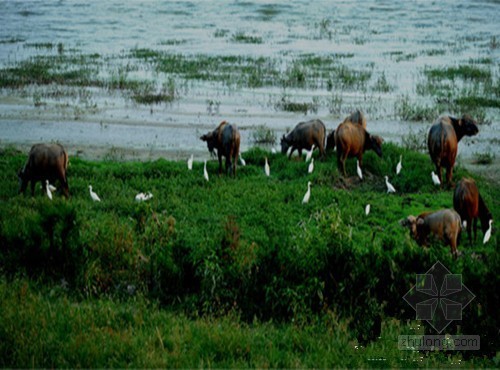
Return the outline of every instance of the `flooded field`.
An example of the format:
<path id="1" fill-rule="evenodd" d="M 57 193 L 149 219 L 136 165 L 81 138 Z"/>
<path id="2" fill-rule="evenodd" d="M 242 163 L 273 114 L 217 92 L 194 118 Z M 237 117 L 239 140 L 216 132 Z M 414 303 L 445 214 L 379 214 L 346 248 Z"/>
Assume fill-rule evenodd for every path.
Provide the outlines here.
<path id="1" fill-rule="evenodd" d="M 279 137 L 298 122 L 313 118 L 321 118 L 330 131 L 354 109 L 361 109 L 368 116 L 368 129 L 389 141 L 420 144 L 431 122 L 440 115 L 470 113 L 481 123 L 479 136 L 464 139 L 459 149 L 462 160 L 472 162 L 476 156 L 486 156 L 498 163 L 500 135 L 500 68 L 500 1 L 489 0 L 406 1 L 290 1 L 286 2 L 254 1 L 110 1 L 0 2 L 0 146 L 13 145 L 23 148 L 40 141 L 61 141 L 71 154 L 91 158 L 144 159 L 161 157 L 183 159 L 193 152 L 199 161 L 209 155 L 199 137 L 223 120 L 236 123 L 242 131 L 243 151 L 270 132 L 268 148 L 279 147 Z"/>

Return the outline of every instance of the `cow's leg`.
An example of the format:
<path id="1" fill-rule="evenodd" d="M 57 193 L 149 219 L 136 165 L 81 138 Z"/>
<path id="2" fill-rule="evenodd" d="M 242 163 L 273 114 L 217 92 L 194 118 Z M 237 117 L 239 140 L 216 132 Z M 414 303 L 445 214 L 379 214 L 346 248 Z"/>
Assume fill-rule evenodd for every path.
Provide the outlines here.
<path id="1" fill-rule="evenodd" d="M 473 222 L 474 238 L 474 242 L 476 242 L 477 238 L 477 228 L 478 218 L 476 218 L 478 217 L 474 218 L 472 222 Z"/>
<path id="2" fill-rule="evenodd" d="M 452 186 L 453 167 L 454 166 L 449 166 L 446 170 L 446 181 L 449 186 Z"/>
<path id="3" fill-rule="evenodd" d="M 222 155 L 218 153 L 219 169 L 219 176 L 222 172 Z"/>
<path id="4" fill-rule="evenodd" d="M 232 168 L 233 177 L 236 178 L 236 171 L 238 158 L 238 154 L 236 154 L 233 159 Z"/>
<path id="5" fill-rule="evenodd" d="M 469 242 L 469 243 L 472 247 L 472 225 L 470 225 L 478 219 L 471 220 L 467 219 L 466 220 L 467 224 L 467 228 L 466 226 Z M 477 227 L 477 222 L 476 225 Z"/>
<path id="6" fill-rule="evenodd" d="M 442 185 L 442 171 L 441 164 L 436 164 L 436 169 L 437 175 Z"/>
<path id="7" fill-rule="evenodd" d="M 225 162 L 226 170 L 226 175 L 228 175 L 228 173 L 232 173 L 232 170 L 231 157 L 232 156 L 228 155 L 226 157 L 226 164 Z"/>
<path id="8" fill-rule="evenodd" d="M 341 155 L 342 155 L 340 151 L 337 151 L 337 165 L 339 173 L 342 173 L 342 168 L 343 168 L 342 164 Z"/>
<path id="9" fill-rule="evenodd" d="M 30 187 L 31 185 L 31 195 L 34 196 L 35 192 L 35 186 L 37 181 L 33 179 L 31 181 Z"/>

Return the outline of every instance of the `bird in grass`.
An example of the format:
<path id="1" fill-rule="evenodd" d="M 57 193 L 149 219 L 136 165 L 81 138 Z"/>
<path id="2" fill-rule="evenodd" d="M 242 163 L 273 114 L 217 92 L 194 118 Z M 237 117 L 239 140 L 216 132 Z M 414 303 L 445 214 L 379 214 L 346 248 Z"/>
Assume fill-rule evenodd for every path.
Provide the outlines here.
<path id="1" fill-rule="evenodd" d="M 359 160 L 357 160 L 357 172 L 358 176 L 362 181 L 363 179 L 362 171 L 359 165 Z"/>
<path id="2" fill-rule="evenodd" d="M 89 185 L 89 189 L 90 195 L 92 200 L 95 201 L 100 202 L 101 200 L 97 194 L 92 190 L 92 185 Z"/>
<path id="3" fill-rule="evenodd" d="M 389 182 L 388 177 L 389 176 L 385 176 L 385 181 L 387 189 L 387 193 L 395 193 L 396 191 L 396 190 L 393 185 Z"/>
<path id="4" fill-rule="evenodd" d="M 370 212 L 370 208 L 371 208 L 370 204 L 367 204 L 365 208 L 365 215 L 368 216 Z"/>
<path id="5" fill-rule="evenodd" d="M 154 195 L 150 192 L 146 193 L 140 193 L 135 196 L 135 200 L 139 202 L 144 201 L 146 201 L 152 198 L 153 196 Z"/>
<path id="6" fill-rule="evenodd" d="M 483 244 L 486 244 L 489 240 L 491 236 L 492 231 L 492 227 L 493 219 L 490 219 L 489 222 L 489 227 L 484 236 L 483 240 Z"/>
<path id="7" fill-rule="evenodd" d="M 207 162 L 205 159 L 204 166 L 204 177 L 206 181 L 209 181 L 209 177 L 207 169 Z"/>
<path id="8" fill-rule="evenodd" d="M 396 174 L 399 175 L 400 171 L 401 173 L 402 165 L 402 155 L 400 155 L 400 159 L 397 165 L 396 170 Z"/>
<path id="9" fill-rule="evenodd" d="M 276 148 L 272 147 L 274 148 L 271 148 L 271 152 L 272 154 L 276 154 L 277 153 Z"/>
<path id="10" fill-rule="evenodd" d="M 194 157 L 192 153 L 189 159 L 188 158 L 187 164 L 188 170 L 192 170 L 193 162 Z"/>
<path id="11" fill-rule="evenodd" d="M 314 158 L 312 158 L 310 163 L 308 167 L 308 173 L 311 174 L 314 170 Z"/>
<path id="12" fill-rule="evenodd" d="M 303 198 L 302 203 L 303 204 L 307 204 L 309 201 L 311 193 L 311 188 L 310 190 L 311 183 L 312 182 L 308 181 L 308 189 Z"/>
<path id="13" fill-rule="evenodd" d="M 306 152 L 306 157 L 305 161 L 307 162 L 311 160 L 312 156 L 315 146 L 315 144 L 312 145 L 310 150 Z"/>
<path id="14" fill-rule="evenodd" d="M 242 156 L 240 154 L 239 159 L 242 166 L 246 166 L 246 162 Z"/>
<path id="15" fill-rule="evenodd" d="M 52 185 L 50 185 L 48 180 L 46 180 L 46 189 L 47 195 L 50 200 L 52 200 L 52 193 L 50 187 Z"/>
<path id="16" fill-rule="evenodd" d="M 440 181 L 438 176 L 433 172 L 435 171 L 432 171 L 431 174 L 432 180 L 434 184 L 434 185 L 438 186 L 441 185 L 441 181 Z"/>
<path id="17" fill-rule="evenodd" d="M 462 229 L 466 229 L 467 227 L 467 221 L 465 220 L 463 220 L 462 225 Z"/>
<path id="18" fill-rule="evenodd" d="M 265 157 L 265 162 L 264 169 L 266 176 L 270 177 L 270 168 L 267 157 Z"/>

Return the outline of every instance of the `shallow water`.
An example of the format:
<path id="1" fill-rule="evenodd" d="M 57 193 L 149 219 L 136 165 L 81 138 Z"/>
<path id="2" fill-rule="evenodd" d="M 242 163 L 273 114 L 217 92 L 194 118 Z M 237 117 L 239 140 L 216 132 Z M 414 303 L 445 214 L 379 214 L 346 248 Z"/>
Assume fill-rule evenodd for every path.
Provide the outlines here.
<path id="1" fill-rule="evenodd" d="M 430 123 L 402 123 L 394 117 L 394 102 L 403 94 L 422 100 L 414 91 L 425 67 L 455 66 L 473 59 L 490 58 L 497 67 L 500 61 L 499 48 L 490 45 L 500 39 L 500 1 L 488 0 L 400 1 L 396 0 L 348 1 L 319 1 L 295 0 L 286 2 L 256 1 L 117 1 L 4 1 L 0 3 L 0 66 L 7 66 L 34 55 L 55 54 L 54 49 L 28 46 L 47 43 L 64 45 L 65 50 L 75 49 L 84 54 L 96 53 L 109 60 L 112 70 L 114 58 L 138 47 L 190 55 L 242 55 L 267 57 L 286 62 L 305 54 L 324 56 L 343 54 L 350 56 L 342 62 L 355 69 L 372 71 L 371 85 L 383 73 L 394 89 L 386 94 L 353 90 L 337 92 L 342 98 L 342 108 L 331 114 L 327 103 L 333 93 L 324 88 L 313 89 L 247 88 L 229 87 L 221 83 L 189 82 L 174 103 L 152 107 L 139 105 L 105 91 L 92 91 L 92 101 L 98 107 L 93 111 L 78 108 L 82 103 L 78 99 L 65 105 L 49 99 L 44 106 L 34 107 L 30 93 L 3 90 L 0 97 L 0 144 L 30 145 L 35 142 L 57 140 L 67 145 L 70 152 L 82 151 L 92 158 L 92 150 L 101 153 L 118 148 L 131 149 L 154 157 L 154 153 L 180 159 L 190 152 L 206 157 L 206 148 L 198 137 L 224 119 L 237 123 L 242 130 L 243 150 L 253 145 L 251 137 L 256 126 L 265 125 L 275 130 L 278 136 L 299 122 L 314 117 L 321 118 L 331 130 L 354 108 L 360 108 L 367 114 L 369 130 L 397 143 L 407 131 L 424 132 Z M 463 156 L 470 157 L 475 152 L 492 151 L 498 158 L 499 114 L 497 109 L 490 112 L 493 124 L 481 127 L 480 135 L 472 139 L 466 138 L 460 150 Z M 310 101 L 314 95 L 320 102 L 316 112 L 305 115 L 278 111 L 273 104 L 284 94 L 300 101 Z M 262 43 L 236 42 L 233 37 L 239 33 L 260 38 Z M 145 70 L 134 72 L 143 79 L 161 79 L 167 77 Z M 498 79 L 498 66 L 494 78 Z"/>

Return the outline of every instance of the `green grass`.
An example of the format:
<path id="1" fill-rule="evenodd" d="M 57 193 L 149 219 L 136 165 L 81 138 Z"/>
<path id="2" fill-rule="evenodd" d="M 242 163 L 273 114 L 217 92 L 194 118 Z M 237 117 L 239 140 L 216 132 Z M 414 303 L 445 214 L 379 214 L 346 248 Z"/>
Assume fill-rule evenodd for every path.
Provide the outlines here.
<path id="1" fill-rule="evenodd" d="M 462 274 L 464 282 L 477 298 L 463 313 L 462 326 L 450 325 L 448 333 L 482 334 L 480 356 L 462 359 L 466 366 L 492 366 L 497 332 L 498 239 L 495 232 L 487 246 L 478 241 L 471 248 L 463 242 L 458 248 L 465 255 L 454 262 L 448 249 L 436 242 L 426 249 L 420 248 L 397 222 L 410 214 L 452 206 L 452 191 L 435 189 L 430 180 L 431 164 L 427 156 L 385 143 L 383 159 L 370 152 L 364 158 L 365 181 L 361 183 L 355 178 L 355 159 L 347 162 L 348 181 L 339 177 L 334 157 L 323 162 L 316 157 L 314 174 L 308 175 L 305 162 L 254 149 L 243 154 L 248 166 L 238 168 L 238 179 L 218 175 L 215 161 L 209 161 L 210 183 L 203 180 L 201 162 L 189 172 L 184 161 L 122 162 L 93 162 L 71 157 L 68 172 L 71 196 L 67 201 L 57 194 L 52 202 L 37 188 L 36 197 L 17 195 L 17 172 L 27 157 L 13 150 L 3 150 L 0 156 L 0 323 L 0 366 L 7 367 L 370 367 L 436 366 L 450 364 L 463 354 L 402 352 L 397 349 L 397 335 L 412 332 L 404 322 L 416 316 L 402 298 L 415 282 L 415 273 L 424 273 L 438 259 L 454 273 Z M 495 219 L 499 218 L 499 186 L 477 178 L 479 188 Z M 151 191 L 154 199 L 144 203 L 134 202 L 135 193 Z M 387 174 L 399 193 L 387 196 L 383 176 Z M 311 202 L 305 206 L 301 203 L 308 181 L 312 182 Z M 93 204 L 87 190 L 90 183 L 103 202 Z M 263 174 L 264 156 L 270 158 L 271 178 Z M 403 157 L 403 170 L 398 177 L 394 172 L 401 153 Z M 471 174 L 458 166 L 454 179 Z M 370 203 L 372 211 L 368 217 L 364 215 L 365 204 Z M 383 322 L 381 339 L 377 340 L 379 323 Z"/>

